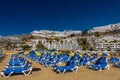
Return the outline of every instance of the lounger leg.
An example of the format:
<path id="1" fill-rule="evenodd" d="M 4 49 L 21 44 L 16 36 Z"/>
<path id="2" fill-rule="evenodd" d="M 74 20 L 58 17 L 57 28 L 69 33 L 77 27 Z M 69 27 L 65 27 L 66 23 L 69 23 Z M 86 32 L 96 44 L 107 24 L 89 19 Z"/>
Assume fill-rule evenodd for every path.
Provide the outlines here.
<path id="1" fill-rule="evenodd" d="M 110 69 L 110 65 L 107 65 L 107 69 L 109 70 Z"/>
<path id="2" fill-rule="evenodd" d="M 12 72 L 7 76 L 5 76 L 5 75 L 2 71 L 1 74 L 4 78 L 8 78 L 13 72 Z"/>
<path id="3" fill-rule="evenodd" d="M 22 71 L 25 76 L 26 76 L 26 75 L 25 71 Z"/>
<path id="4" fill-rule="evenodd" d="M 31 69 L 24 71 L 22 71 L 25 76 L 27 76 L 31 73 L 32 69 L 32 67 L 29 68 Z M 29 71 L 27 75 L 25 72 L 27 71 Z"/>
<path id="5" fill-rule="evenodd" d="M 101 69 L 100 67 L 99 71 L 103 70 Z"/>
<path id="6" fill-rule="evenodd" d="M 6 77 L 4 73 L 2 71 L 1 74 L 3 77 Z"/>
<path id="7" fill-rule="evenodd" d="M 59 70 L 58 71 L 61 75 L 61 71 Z"/>
<path id="8" fill-rule="evenodd" d="M 76 71 L 75 73 L 79 72 L 78 71 L 78 66 L 75 67 Z"/>
<path id="9" fill-rule="evenodd" d="M 31 73 L 32 69 L 32 67 L 30 67 L 30 70 L 28 74 L 27 75 L 27 76 Z"/>
<path id="10" fill-rule="evenodd" d="M 13 72 L 11 72 L 7 77 L 7 78 L 13 74 Z"/>
<path id="11" fill-rule="evenodd" d="M 64 74 L 66 70 L 64 70 L 63 72 Z"/>

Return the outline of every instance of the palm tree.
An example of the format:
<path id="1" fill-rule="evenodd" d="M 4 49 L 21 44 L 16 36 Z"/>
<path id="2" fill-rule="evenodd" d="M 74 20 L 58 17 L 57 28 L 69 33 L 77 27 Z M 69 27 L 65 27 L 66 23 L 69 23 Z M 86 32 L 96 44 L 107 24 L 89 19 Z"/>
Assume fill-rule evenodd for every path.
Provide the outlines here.
<path id="1" fill-rule="evenodd" d="M 100 37 L 101 35 L 101 33 L 99 32 L 95 32 L 95 37 Z"/>
<path id="2" fill-rule="evenodd" d="M 16 47 L 17 49 L 17 47 L 16 43 L 12 43 L 11 46 L 11 47 L 13 51 Z"/>
<path id="3" fill-rule="evenodd" d="M 30 50 L 31 48 L 32 47 L 28 45 L 24 45 L 22 46 L 23 50 Z"/>
<path id="4" fill-rule="evenodd" d="M 58 42 L 61 40 L 57 37 L 53 38 Z"/>
<path id="5" fill-rule="evenodd" d="M 49 44 L 50 42 L 50 48 L 51 50 L 52 38 L 46 38 L 46 40 Z"/>
<path id="6" fill-rule="evenodd" d="M 52 32 L 51 33 L 51 37 L 54 37 L 55 33 L 54 31 Z"/>
<path id="7" fill-rule="evenodd" d="M 6 43 L 6 47 L 9 51 L 11 49 L 12 43 L 8 41 Z"/>
<path id="8" fill-rule="evenodd" d="M 84 30 L 84 32 L 83 30 L 81 36 L 87 36 L 88 34 L 88 30 Z"/>
<path id="9" fill-rule="evenodd" d="M 36 46 L 37 49 L 46 50 L 47 49 L 41 42 L 40 40 Z"/>
<path id="10" fill-rule="evenodd" d="M 89 47 L 89 45 L 87 41 L 87 38 L 77 38 L 77 41 L 79 45 L 83 47 L 83 50 L 87 50 Z"/>
<path id="11" fill-rule="evenodd" d="M 119 32 L 119 26 L 115 25 L 113 28 L 113 29 L 112 33 L 114 34 L 112 34 L 114 38 L 114 35 Z"/>
<path id="12" fill-rule="evenodd" d="M 108 51 L 111 51 L 111 49 L 109 45 L 107 48 Z"/>
<path id="13" fill-rule="evenodd" d="M 61 38 L 60 42 L 62 45 L 62 50 L 63 48 L 63 40 Z"/>
<path id="14" fill-rule="evenodd" d="M 95 37 L 97 37 L 97 42 L 98 44 L 98 39 L 101 35 L 101 33 L 99 32 L 95 32 Z"/>

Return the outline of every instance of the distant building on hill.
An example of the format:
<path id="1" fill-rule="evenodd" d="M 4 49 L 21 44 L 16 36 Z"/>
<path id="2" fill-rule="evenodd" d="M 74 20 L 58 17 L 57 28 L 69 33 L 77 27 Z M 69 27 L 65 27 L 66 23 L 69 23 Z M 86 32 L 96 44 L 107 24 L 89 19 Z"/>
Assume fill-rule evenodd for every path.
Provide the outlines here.
<path id="1" fill-rule="evenodd" d="M 34 36 L 37 36 L 46 38 L 51 37 L 66 37 L 68 36 L 63 33 L 58 31 L 43 30 L 38 30 L 40 31 L 34 31 L 30 33 Z"/>
<path id="2" fill-rule="evenodd" d="M 98 43 L 96 47 L 96 50 L 100 50 L 98 51 L 105 50 L 119 50 L 120 52 L 120 43 L 118 42 L 116 43 Z"/>
<path id="3" fill-rule="evenodd" d="M 118 24 L 110 24 L 105 26 L 93 27 L 93 29 L 91 29 L 88 31 L 89 33 L 98 32 L 102 32 L 111 31 L 115 30 L 120 29 L 120 23 L 116 23 Z"/>
<path id="4" fill-rule="evenodd" d="M 68 36 L 73 35 L 81 35 L 82 31 L 74 30 L 65 30 L 66 31 L 62 32 Z"/>
<path id="5" fill-rule="evenodd" d="M 46 38 L 51 37 L 67 37 L 72 34 L 81 34 L 81 31 L 75 31 L 71 30 L 63 31 L 64 32 L 57 31 L 45 30 L 41 30 L 37 31 L 37 30 L 30 33 L 34 36 L 37 36 Z"/>
<path id="6" fill-rule="evenodd" d="M 21 41 L 21 39 L 17 37 L 9 36 L 11 37 L 0 37 L 0 41 L 8 41 L 14 43 L 20 43 Z"/>

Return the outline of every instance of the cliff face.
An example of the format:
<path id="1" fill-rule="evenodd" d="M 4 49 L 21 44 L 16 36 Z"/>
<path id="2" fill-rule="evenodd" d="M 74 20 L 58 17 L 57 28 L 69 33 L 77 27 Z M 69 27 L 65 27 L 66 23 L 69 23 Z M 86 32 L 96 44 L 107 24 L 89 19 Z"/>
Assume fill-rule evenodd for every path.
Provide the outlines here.
<path id="1" fill-rule="evenodd" d="M 117 24 L 111 24 L 103 26 L 95 27 L 92 28 L 94 29 L 90 29 L 88 32 L 90 33 L 91 32 L 103 32 L 112 31 L 119 30 L 120 28 L 120 23 L 115 23 Z"/>

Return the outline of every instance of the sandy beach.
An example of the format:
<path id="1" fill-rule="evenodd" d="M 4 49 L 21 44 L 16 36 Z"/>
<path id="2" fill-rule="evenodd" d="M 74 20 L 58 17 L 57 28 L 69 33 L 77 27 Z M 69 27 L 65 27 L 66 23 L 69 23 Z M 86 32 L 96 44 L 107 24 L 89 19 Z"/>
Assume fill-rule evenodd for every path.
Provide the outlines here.
<path id="1" fill-rule="evenodd" d="M 120 68 L 113 68 L 111 63 L 110 65 L 110 70 L 102 70 L 101 72 L 99 71 L 94 70 L 90 69 L 89 69 L 85 66 L 79 66 L 79 69 L 77 73 L 73 72 L 67 72 L 63 74 L 59 74 L 53 71 L 51 67 L 45 67 L 42 65 L 34 61 L 32 61 L 32 65 L 33 69 L 32 73 L 28 76 L 24 76 L 23 74 L 13 75 L 8 78 L 4 78 L 1 76 L 0 75 L 0 80 L 120 80 Z M 2 59 L 1 58 L 0 65 L 0 70 L 1 72 L 3 68 L 4 69 L 7 63 L 8 59 L 11 56 L 7 55 L 6 58 Z"/>

